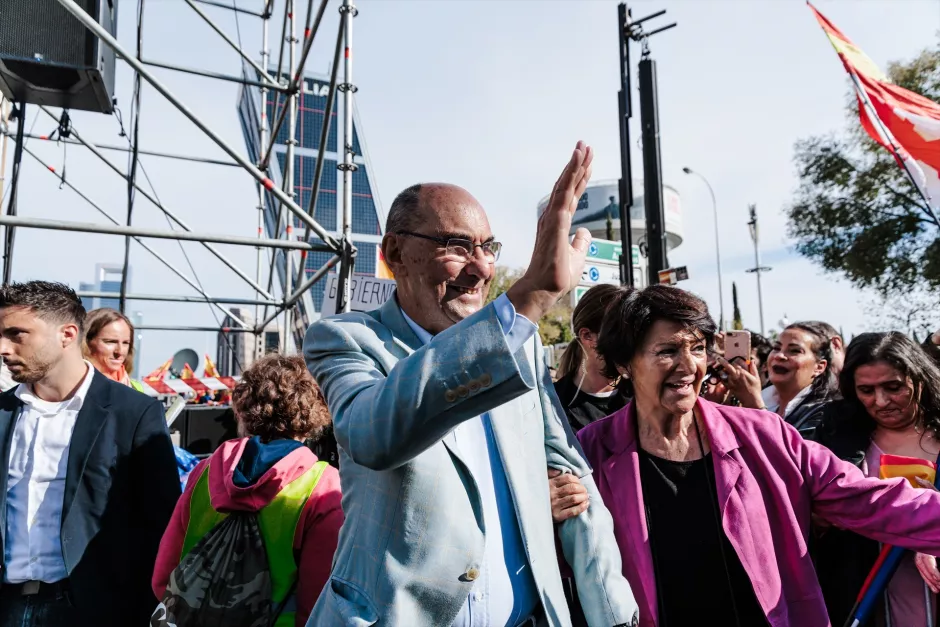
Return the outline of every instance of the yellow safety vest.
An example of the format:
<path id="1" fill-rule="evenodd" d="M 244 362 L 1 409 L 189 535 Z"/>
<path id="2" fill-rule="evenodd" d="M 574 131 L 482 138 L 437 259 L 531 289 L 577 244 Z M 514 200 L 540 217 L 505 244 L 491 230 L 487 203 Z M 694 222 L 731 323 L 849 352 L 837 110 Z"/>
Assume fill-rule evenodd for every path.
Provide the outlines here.
<path id="1" fill-rule="evenodd" d="M 322 461 L 317 463 L 282 489 L 269 504 L 258 512 L 258 521 L 268 560 L 272 586 L 272 604 L 275 609 L 285 600 L 297 577 L 297 567 L 293 545 L 300 516 L 309 497 L 316 487 L 328 463 Z M 192 492 L 190 506 L 190 514 L 180 562 L 206 534 L 226 518 L 227 514 L 215 510 L 211 504 L 208 479 L 209 467 L 207 463 Z M 275 627 L 295 627 L 295 611 L 284 610 L 275 623 Z"/>

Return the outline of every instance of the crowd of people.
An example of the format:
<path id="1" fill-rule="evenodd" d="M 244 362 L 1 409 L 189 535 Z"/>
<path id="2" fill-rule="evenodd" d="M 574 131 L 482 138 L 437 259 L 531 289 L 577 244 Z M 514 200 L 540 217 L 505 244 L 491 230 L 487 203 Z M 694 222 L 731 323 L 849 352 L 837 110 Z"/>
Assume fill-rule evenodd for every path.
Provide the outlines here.
<path id="1" fill-rule="evenodd" d="M 17 385 L 0 396 L 0 576 L 0 627 L 104 626 L 411 627 L 679 627 L 702 625 L 823 627 L 846 620 L 884 544 L 908 550 L 870 625 L 935 626 L 940 585 L 940 494 L 932 484 L 940 451 L 940 332 L 920 346 L 901 333 L 864 333 L 848 343 L 828 323 L 795 322 L 770 341 L 752 334 L 749 355 L 733 358 L 704 301 L 680 288 L 597 286 L 585 293 L 572 314 L 574 336 L 553 379 L 535 323 L 580 279 L 590 235 L 580 229 L 570 238 L 572 215 L 591 175 L 592 150 L 579 142 L 557 181 L 539 224 L 531 263 L 522 278 L 490 304 L 485 303 L 501 250 L 482 207 L 464 188 L 438 183 L 411 186 L 397 196 L 389 211 L 381 250 L 396 280 L 396 296 L 376 311 L 323 318 L 309 327 L 301 356 L 267 355 L 244 372 L 232 398 L 240 434 L 197 464 L 182 485 L 161 404 L 136 391 L 129 370 L 134 328 L 118 311 L 85 312 L 74 291 L 62 284 L 34 281 L 0 287 L 0 356 Z M 334 465 L 318 457 L 326 432 L 336 438 Z M 899 466 L 927 469 L 912 477 Z"/>

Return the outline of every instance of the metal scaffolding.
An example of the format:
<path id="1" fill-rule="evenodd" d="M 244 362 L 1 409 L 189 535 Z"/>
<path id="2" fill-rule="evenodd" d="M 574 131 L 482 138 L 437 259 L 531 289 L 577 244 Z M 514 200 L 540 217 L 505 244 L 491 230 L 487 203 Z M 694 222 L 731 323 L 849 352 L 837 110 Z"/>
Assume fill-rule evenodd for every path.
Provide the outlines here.
<path id="1" fill-rule="evenodd" d="M 67 111 L 55 112 L 44 106 L 37 107 L 65 129 L 55 141 L 86 148 L 128 185 L 127 219 L 113 217 L 26 146 L 26 139 L 48 140 L 52 137 L 25 132 L 25 103 L 0 102 L 0 203 L 8 201 L 0 219 L 4 232 L 4 284 L 11 280 L 15 229 L 30 228 L 117 235 L 136 242 L 196 291 L 196 295 L 128 294 L 126 261 L 119 292 L 81 291 L 80 296 L 120 299 L 122 311 L 126 301 L 155 301 L 207 304 L 227 317 L 227 324 L 217 318 L 218 327 L 163 325 L 159 324 L 140 327 L 151 330 L 207 330 L 220 332 L 223 338 L 230 332 L 249 332 L 255 334 L 255 356 L 261 355 L 264 328 L 283 315 L 283 352 L 295 352 L 298 343 L 296 305 L 309 289 L 338 266 L 337 313 L 349 310 L 349 283 L 357 250 L 352 241 L 352 173 L 356 168 L 353 149 L 353 96 L 358 89 L 352 82 L 352 23 L 358 12 L 352 0 L 341 0 L 338 7 L 340 16 L 311 197 L 305 209 L 295 199 L 295 151 L 299 97 L 307 61 L 330 0 L 308 0 L 302 40 L 297 38 L 296 8 L 304 0 L 284 0 L 277 67 L 272 75 L 269 25 L 274 16 L 274 0 L 257 0 L 259 11 L 237 5 L 235 1 L 184 0 L 185 4 L 240 56 L 241 68 L 237 75 L 175 65 L 140 56 L 145 0 L 138 0 L 137 54 L 132 54 L 73 0 L 56 0 L 135 71 L 135 79 L 149 84 L 221 149 L 230 160 L 143 150 L 136 143 L 136 133 L 128 133 L 128 147 L 96 144 L 84 138 L 70 122 Z M 135 165 L 141 155 L 243 169 L 257 182 L 257 233 L 254 237 L 195 232 L 174 212 L 137 182 Z M 260 138 L 258 160 L 254 163 L 224 140 L 147 68 L 154 67 L 259 89 L 261 103 L 256 127 Z M 40 163 L 61 185 L 71 190 L 109 220 L 107 225 L 17 216 L 16 199 L 20 164 L 23 154 Z M 190 277 L 142 241 L 148 237 L 200 243 L 253 290 L 254 298 L 214 297 L 207 294 L 197 276 Z M 315 219 L 327 138 L 337 91 L 343 94 L 343 159 L 339 165 L 344 187 L 340 238 L 334 237 Z M 228 34 L 208 14 L 209 8 L 231 11 L 260 21 L 262 46 L 259 62 Z M 134 227 L 130 222 L 136 194 L 167 216 L 169 230 Z M 253 278 L 217 249 L 216 244 L 253 246 L 256 250 Z M 279 131 L 286 122 L 288 135 L 281 187 L 272 181 L 270 164 Z M 307 257 L 313 251 L 333 252 L 328 262 L 307 276 Z M 126 171 L 109 160 L 103 150 L 129 152 L 133 156 Z M 254 306 L 254 325 L 248 325 L 225 304 Z M 275 232 L 264 235 L 264 212 L 269 203 L 276 203 Z M 14 172 L 9 181 L 4 179 L 7 139 L 14 141 Z M 283 255 L 285 269 L 278 298 L 273 288 L 278 256 Z M 343 82 L 337 83 L 340 54 L 345 52 Z M 293 226 L 295 220 L 303 224 L 304 238 L 295 237 Z M 267 249 L 272 257 L 264 278 L 263 250 Z M 269 125 L 268 108 L 273 94 L 275 124 Z M 320 243 L 310 243 L 314 235 Z"/>

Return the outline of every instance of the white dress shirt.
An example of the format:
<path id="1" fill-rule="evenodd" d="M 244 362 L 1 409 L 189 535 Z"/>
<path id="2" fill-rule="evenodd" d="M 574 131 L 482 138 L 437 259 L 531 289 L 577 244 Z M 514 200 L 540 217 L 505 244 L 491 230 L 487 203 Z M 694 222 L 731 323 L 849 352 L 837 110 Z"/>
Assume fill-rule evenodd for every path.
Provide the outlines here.
<path id="1" fill-rule="evenodd" d="M 472 591 L 451 627 L 513 627 L 532 614 L 540 602 L 522 542 L 520 529 L 499 451 L 492 433 L 489 413 L 484 414 L 457 425 L 453 432 L 459 451 L 468 464 L 480 491 L 486 535 L 485 549 L 479 576 L 474 583 Z M 518 315 L 508 298 L 504 293 L 493 303 L 509 348 L 513 353 L 535 334 L 538 327 L 522 315 Z M 423 344 L 429 343 L 433 337 L 402 311 L 406 321 Z"/>
<path id="2" fill-rule="evenodd" d="M 762 399 L 767 410 L 778 414 L 781 402 L 775 387 L 771 385 L 762 391 Z M 783 416 L 784 419 L 795 409 L 800 406 L 805 397 L 810 393 L 812 386 L 808 385 L 799 392 L 790 402 L 787 407 Z"/>
<path id="3" fill-rule="evenodd" d="M 19 384 L 14 394 L 24 405 L 13 429 L 6 499 L 6 542 L 3 548 L 6 568 L 2 579 L 9 584 L 35 580 L 51 583 L 65 579 L 68 575 L 62 552 L 60 536 L 69 447 L 77 417 L 91 384 L 95 370 L 86 360 L 87 372 L 80 386 L 71 398 L 61 402 L 47 402 L 34 395 L 28 384 Z"/>

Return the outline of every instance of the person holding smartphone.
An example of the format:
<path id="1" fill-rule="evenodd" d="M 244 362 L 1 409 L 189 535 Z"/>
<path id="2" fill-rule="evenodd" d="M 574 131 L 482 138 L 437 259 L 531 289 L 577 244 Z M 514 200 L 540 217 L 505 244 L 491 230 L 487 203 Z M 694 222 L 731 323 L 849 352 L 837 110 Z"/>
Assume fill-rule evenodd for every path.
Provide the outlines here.
<path id="1" fill-rule="evenodd" d="M 745 408 L 766 409 L 776 413 L 793 426 L 806 438 L 811 438 L 822 417 L 825 403 L 838 397 L 837 383 L 832 371 L 832 344 L 828 333 L 820 324 L 812 322 L 798 322 L 790 325 L 780 334 L 768 358 L 768 370 L 771 386 L 762 391 L 756 364 L 752 360 L 742 365 L 739 359 L 732 363 L 725 359 L 718 359 L 727 372 L 726 385 Z"/>

